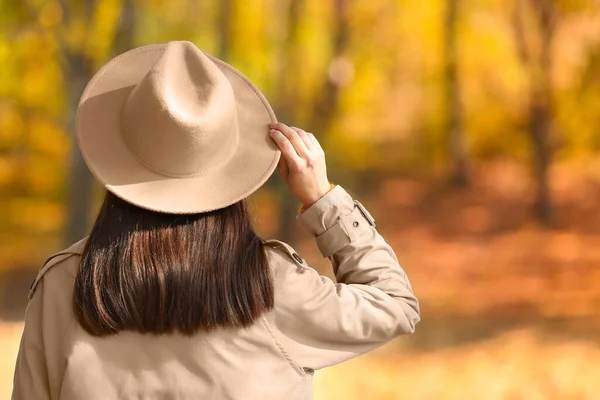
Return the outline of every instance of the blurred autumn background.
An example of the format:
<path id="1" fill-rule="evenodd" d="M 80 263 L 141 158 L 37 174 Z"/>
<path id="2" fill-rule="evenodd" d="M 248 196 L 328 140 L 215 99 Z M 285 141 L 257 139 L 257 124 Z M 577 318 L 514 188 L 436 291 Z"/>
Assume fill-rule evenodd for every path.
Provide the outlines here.
<path id="1" fill-rule="evenodd" d="M 326 150 L 330 180 L 343 186 L 374 215 L 379 230 L 394 248 L 421 302 L 422 320 L 415 335 L 399 338 L 374 352 L 316 373 L 314 399 L 599 399 L 600 372 L 600 2 L 592 0 L 330 0 L 70 0 L 0 0 L 0 350 L 0 398 L 9 398 L 29 285 L 46 257 L 86 235 L 99 207 L 101 189 L 88 172 L 73 142 L 73 116 L 82 90 L 93 73 L 110 58 L 135 46 L 172 40 L 189 40 L 241 70 L 263 90 L 281 121 L 314 132 Z M 313 241 L 294 220 L 299 205 L 276 174 L 253 198 L 255 225 L 263 237 L 287 240 L 321 273 L 333 278 L 328 260 L 321 257 Z"/>

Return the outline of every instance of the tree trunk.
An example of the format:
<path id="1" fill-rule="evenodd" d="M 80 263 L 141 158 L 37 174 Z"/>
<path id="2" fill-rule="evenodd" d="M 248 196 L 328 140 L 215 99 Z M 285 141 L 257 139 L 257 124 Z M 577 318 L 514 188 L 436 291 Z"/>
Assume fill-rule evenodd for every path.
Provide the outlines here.
<path id="1" fill-rule="evenodd" d="M 344 55 L 348 44 L 349 36 L 349 26 L 348 22 L 349 4 L 349 0 L 335 0 L 334 5 L 334 20 L 335 26 L 333 36 L 333 51 L 329 71 L 327 71 L 327 77 L 319 94 L 316 101 L 313 114 L 314 118 L 312 129 L 316 133 L 317 137 L 322 137 L 327 134 L 338 107 L 339 97 L 339 91 L 341 82 L 335 77 L 337 67 L 341 66 L 345 60 Z"/>
<path id="2" fill-rule="evenodd" d="M 65 123 L 65 128 L 72 136 L 72 148 L 70 157 L 69 176 L 67 194 L 67 220 L 64 235 L 64 244 L 69 245 L 85 236 L 88 228 L 88 213 L 91 200 L 92 175 L 86 165 L 76 144 L 75 117 L 80 97 L 87 83 L 90 73 L 89 60 L 80 52 L 70 49 L 62 37 L 63 67 L 63 73 L 66 78 L 68 102 Z M 82 12 L 87 22 L 91 21 L 94 11 L 95 1 L 87 0 L 77 5 L 84 8 L 74 9 L 75 5 L 66 0 L 60 0 L 63 11 L 63 17 L 65 24 L 69 22 L 71 14 L 75 12 Z"/>
<path id="3" fill-rule="evenodd" d="M 135 44 L 136 11 L 134 0 L 123 0 L 119 29 L 115 39 L 115 56 L 133 48 Z"/>
<path id="4" fill-rule="evenodd" d="M 446 130 L 448 137 L 449 150 L 452 167 L 450 179 L 453 184 L 459 186 L 465 186 L 469 184 L 468 161 L 466 144 L 463 129 L 462 107 L 460 99 L 460 85 L 457 72 L 458 68 L 457 46 L 456 39 L 456 26 L 458 9 L 460 0 L 447 0 L 444 24 L 444 36 L 445 64 L 444 68 L 445 82 L 445 94 L 447 118 Z"/>
<path id="5" fill-rule="evenodd" d="M 553 218 L 551 194 L 549 188 L 549 170 L 552 160 L 552 150 L 550 146 L 550 137 L 552 129 L 552 86 L 550 72 L 552 65 L 551 53 L 554 36 L 556 17 L 555 3 L 551 0 L 530 0 L 531 9 L 539 24 L 540 47 L 537 58 L 528 48 L 525 38 L 525 31 L 521 14 L 523 4 L 517 2 L 513 23 L 513 32 L 521 61 L 528 71 L 530 83 L 528 132 L 532 143 L 534 164 L 534 174 L 537 186 L 536 190 L 535 213 L 537 218 L 546 226 L 551 226 Z"/>
<path id="6" fill-rule="evenodd" d="M 550 73 L 552 66 L 552 47 L 555 29 L 556 7 L 554 0 L 536 0 L 541 28 L 542 40 L 540 60 L 540 66 L 538 72 L 537 87 L 532 94 L 531 123 L 530 129 L 536 153 L 538 188 L 537 213 L 539 219 L 546 225 L 551 225 L 553 220 L 551 198 L 549 186 L 549 170 L 552 160 L 552 150 L 550 146 L 550 141 L 552 126 L 552 86 Z"/>
<path id="7" fill-rule="evenodd" d="M 551 153 L 549 147 L 549 138 L 551 126 L 551 112 L 550 108 L 548 87 L 544 85 L 537 89 L 533 89 L 531 96 L 531 102 L 529 112 L 529 129 L 534 151 L 534 162 L 535 174 L 537 185 L 536 214 L 540 221 L 546 225 L 550 225 L 552 221 L 552 212 L 551 197 L 549 187 L 549 169 L 551 162 Z"/>
<path id="8" fill-rule="evenodd" d="M 64 76 L 68 76 L 68 108 L 66 126 L 66 130 L 73 135 L 73 144 L 71 153 L 69 185 L 67 193 L 67 213 L 68 217 L 65 232 L 65 244 L 70 245 L 87 235 L 89 209 L 91 202 L 92 183 L 93 178 L 76 145 L 75 132 L 75 116 L 80 97 L 87 83 L 89 76 L 88 60 L 81 54 L 66 54 L 67 63 Z"/>
<path id="9" fill-rule="evenodd" d="M 226 61 L 228 60 L 230 54 L 231 40 L 231 28 L 232 0 L 220 0 L 220 6 L 219 21 L 218 26 L 220 37 L 218 56 L 221 60 Z"/>

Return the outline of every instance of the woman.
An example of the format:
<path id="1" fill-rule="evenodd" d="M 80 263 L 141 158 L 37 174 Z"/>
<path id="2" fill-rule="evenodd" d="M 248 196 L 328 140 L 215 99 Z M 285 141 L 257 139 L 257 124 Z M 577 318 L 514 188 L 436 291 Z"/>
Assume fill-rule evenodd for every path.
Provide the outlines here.
<path id="1" fill-rule="evenodd" d="M 322 147 L 311 133 L 279 123 L 264 96 L 243 74 L 184 40 L 132 49 L 110 61 L 90 81 L 81 98 L 76 120 L 78 145 L 89 168 L 107 190 L 104 202 L 89 236 L 47 259 L 31 287 L 14 378 L 13 400 L 62 399 L 310 399 L 313 371 L 339 363 L 381 346 L 401 334 L 412 334 L 419 319 L 419 305 L 392 249 L 375 229 L 375 222 L 365 208 L 339 185 L 329 184 Z M 247 198 L 270 177 L 276 167 L 301 206 L 296 220 L 313 236 L 322 255 L 331 261 L 338 284 L 315 272 L 290 245 L 278 240 L 262 240 L 252 228 Z"/>

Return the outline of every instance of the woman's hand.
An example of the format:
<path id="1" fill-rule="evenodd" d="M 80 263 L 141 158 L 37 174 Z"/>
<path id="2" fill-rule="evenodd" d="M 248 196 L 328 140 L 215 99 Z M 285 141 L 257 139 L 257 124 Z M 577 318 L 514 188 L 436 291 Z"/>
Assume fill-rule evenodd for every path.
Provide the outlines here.
<path id="1" fill-rule="evenodd" d="M 293 195 L 301 201 L 304 209 L 309 207 L 330 190 L 330 184 L 327 177 L 324 151 L 314 135 L 299 128 L 289 127 L 282 123 L 271 123 L 270 136 L 274 139 L 282 153 L 278 166 L 278 171 L 288 186 Z"/>

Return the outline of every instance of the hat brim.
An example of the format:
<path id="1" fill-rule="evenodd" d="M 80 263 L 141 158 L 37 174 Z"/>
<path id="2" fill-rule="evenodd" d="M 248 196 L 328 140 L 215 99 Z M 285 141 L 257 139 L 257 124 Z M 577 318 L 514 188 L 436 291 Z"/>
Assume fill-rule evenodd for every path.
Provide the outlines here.
<path id="1" fill-rule="evenodd" d="M 124 200 L 143 208 L 166 213 L 194 213 L 210 211 L 231 205 L 250 195 L 265 183 L 275 170 L 282 152 L 269 136 L 269 123 L 276 120 L 275 114 L 264 96 L 256 86 L 240 72 L 228 64 L 206 53 L 228 79 L 235 95 L 240 136 L 238 149 L 229 162 L 202 175 L 189 178 L 174 178 L 158 174 L 140 164 L 126 145 L 120 133 L 120 114 L 130 92 L 142 79 L 165 49 L 166 44 L 155 44 L 134 49 L 117 56 L 98 71 L 86 87 L 79 104 L 76 117 L 76 137 L 82 155 L 92 174 L 110 191 Z"/>

